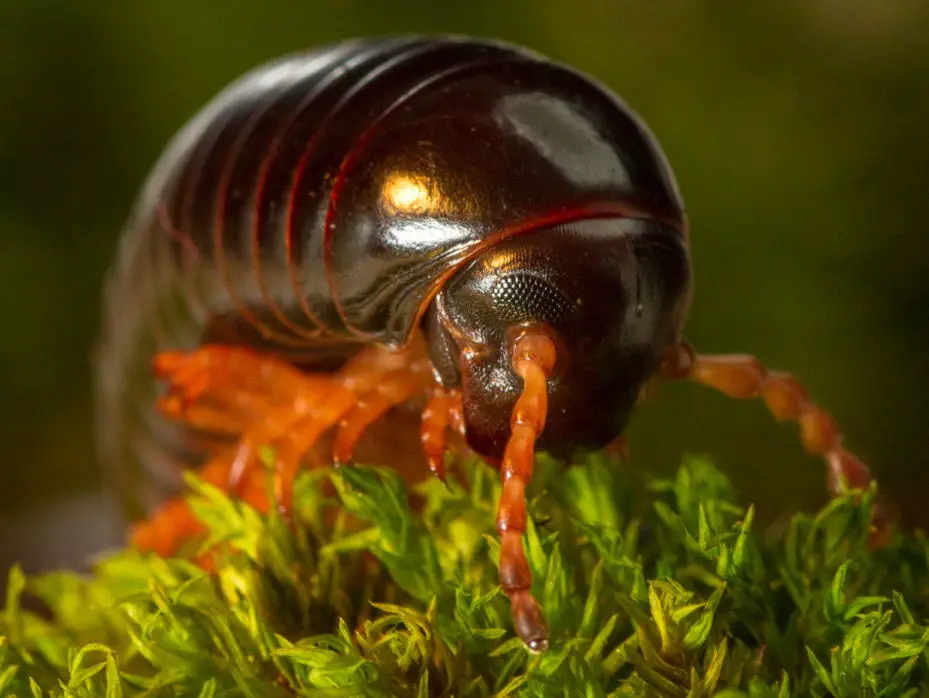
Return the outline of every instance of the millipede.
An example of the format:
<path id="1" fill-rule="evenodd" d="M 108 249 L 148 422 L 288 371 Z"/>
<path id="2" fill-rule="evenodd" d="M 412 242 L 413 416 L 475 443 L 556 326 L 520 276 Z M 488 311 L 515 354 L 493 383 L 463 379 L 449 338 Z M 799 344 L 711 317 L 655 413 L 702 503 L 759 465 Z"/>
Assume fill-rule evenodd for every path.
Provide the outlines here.
<path id="1" fill-rule="evenodd" d="M 168 144 L 135 202 L 106 283 L 102 334 L 96 359 L 98 441 L 102 458 L 140 513 L 131 540 L 140 549 L 168 555 L 199 529 L 183 498 L 180 473 L 189 468 L 236 497 L 265 506 L 260 453 L 273 446 L 273 491 L 283 508 L 292 500 L 292 483 L 308 452 L 329 436 L 332 463 L 348 466 L 363 434 L 397 409 L 414 411 L 421 455 L 437 477 L 445 478 L 445 457 L 453 438 L 499 469 L 502 485 L 496 526 L 501 548 L 500 583 L 509 599 L 514 630 L 531 651 L 544 651 L 550 641 L 543 610 L 535 599 L 522 541 L 527 519 L 525 492 L 538 450 L 568 460 L 577 452 L 604 449 L 621 439 L 643 391 L 652 381 L 687 378 L 739 399 L 761 397 L 777 420 L 797 421 L 805 450 L 825 458 L 830 492 L 870 485 L 869 469 L 847 450 L 836 423 L 791 375 L 770 371 L 751 355 L 700 355 L 682 336 L 692 297 L 690 237 L 684 205 L 673 173 L 654 135 L 622 99 L 594 78 L 530 50 L 499 41 L 455 36 L 392 36 L 344 41 L 278 59 L 248 72 L 214 97 Z"/>

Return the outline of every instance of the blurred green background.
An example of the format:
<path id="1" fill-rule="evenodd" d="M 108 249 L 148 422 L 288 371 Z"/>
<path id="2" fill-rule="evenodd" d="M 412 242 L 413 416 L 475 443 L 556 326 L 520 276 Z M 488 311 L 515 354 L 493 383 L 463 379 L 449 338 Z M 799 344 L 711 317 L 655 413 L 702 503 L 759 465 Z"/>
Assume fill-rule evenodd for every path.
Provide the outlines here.
<path id="1" fill-rule="evenodd" d="M 100 283 L 137 188 L 169 136 L 222 86 L 256 64 L 286 52 L 360 34 L 445 31 L 492 36 L 522 43 L 592 73 L 617 90 L 652 126 L 675 169 L 691 215 L 697 290 L 688 336 L 703 352 L 748 351 L 801 377 L 846 430 L 850 447 L 867 460 L 912 523 L 929 524 L 926 417 L 929 413 L 929 193 L 929 10 L 924 0 L 854 3 L 841 0 L 782 0 L 749 3 L 561 1 L 440 3 L 434 2 L 126 1 L 4 0 L 0 9 L 0 466 L 0 569 L 15 556 L 31 564 L 72 559 L 121 535 L 103 496 L 92 444 L 89 356 L 97 330 Z M 670 385 L 637 416 L 630 435 L 635 464 L 669 473 L 684 453 L 710 453 L 769 522 L 784 510 L 816 506 L 824 497 L 823 466 L 801 452 L 795 426 L 776 425 L 760 403 L 736 404 L 696 386 Z"/>

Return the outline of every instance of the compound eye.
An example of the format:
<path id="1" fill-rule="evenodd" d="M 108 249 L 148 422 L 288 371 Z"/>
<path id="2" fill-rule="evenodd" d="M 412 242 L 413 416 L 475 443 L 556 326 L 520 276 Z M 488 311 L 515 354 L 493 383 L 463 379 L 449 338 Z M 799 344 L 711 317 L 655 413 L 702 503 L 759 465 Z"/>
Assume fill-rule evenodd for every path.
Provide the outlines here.
<path id="1" fill-rule="evenodd" d="M 527 322 L 537 322 L 555 325 L 569 316 L 574 311 L 574 304 L 557 288 L 548 281 L 534 274 L 523 272 L 515 272 L 503 275 L 495 281 L 491 289 L 491 296 L 496 312 L 501 320 L 512 323 Z"/>

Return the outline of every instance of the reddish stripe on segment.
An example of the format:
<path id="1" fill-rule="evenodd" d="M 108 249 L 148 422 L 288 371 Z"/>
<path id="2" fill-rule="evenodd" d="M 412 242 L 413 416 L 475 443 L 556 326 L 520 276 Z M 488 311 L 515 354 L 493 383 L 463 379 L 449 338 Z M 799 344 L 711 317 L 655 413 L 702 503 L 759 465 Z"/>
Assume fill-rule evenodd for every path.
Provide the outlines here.
<path id="1" fill-rule="evenodd" d="M 294 177 L 288 199 L 288 209 L 285 229 L 287 257 L 287 264 L 294 293 L 307 316 L 322 327 L 326 327 L 310 309 L 301 285 L 294 256 L 293 243 L 293 217 L 296 206 L 296 193 L 302 183 L 303 176 L 309 159 L 327 128 L 343 107 L 365 87 L 385 72 L 409 57 L 407 53 L 400 53 L 366 74 L 363 79 L 357 81 L 333 106 L 327 115 L 319 124 L 316 131 L 307 145 L 295 171 Z M 326 222 L 322 231 L 324 247 L 328 226 L 328 210 Z M 324 270 L 326 264 L 324 250 Z M 333 287 L 329 284 L 330 294 Z"/>
<path id="2" fill-rule="evenodd" d="M 190 255 L 194 261 L 199 260 L 199 250 L 190 235 L 174 226 L 164 201 L 159 200 L 156 205 L 156 214 L 162 229 L 168 232 L 169 236 L 175 240 L 181 247 L 184 253 Z"/>
<path id="3" fill-rule="evenodd" d="M 307 318 L 322 328 L 329 329 L 322 322 L 320 318 L 311 311 L 305 297 L 298 277 L 293 247 L 293 219 L 296 207 L 296 192 L 302 182 L 303 175 L 312 149 L 318 140 L 318 135 L 314 135 L 303 154 L 295 170 L 290 190 L 288 194 L 288 202 L 285 229 L 286 264 L 294 293 Z"/>
<path id="4" fill-rule="evenodd" d="M 294 323 L 287 317 L 268 291 L 259 261 L 260 257 L 260 237 L 262 229 L 261 211 L 267 193 L 266 187 L 272 165 L 278 153 L 285 134 L 297 119 L 314 100 L 342 75 L 338 70 L 330 70 L 304 97 L 290 115 L 284 120 L 273 139 L 261 163 L 256 188 L 252 235 L 252 249 L 257 281 L 272 313 L 279 321 L 299 335 L 311 339 L 318 339 L 324 332 L 324 327 L 320 321 L 308 312 L 307 317 L 316 327 L 308 330 Z M 285 231 L 285 244 L 287 251 L 287 263 L 289 275 L 293 280 L 291 237 L 291 224 L 293 191 L 294 183 L 289 193 L 288 216 Z M 293 176 L 299 177 L 299 165 Z"/>
<path id="5" fill-rule="evenodd" d="M 260 242 L 263 224 L 261 217 L 264 202 L 267 195 L 266 186 L 270 173 L 270 168 L 281 142 L 279 135 L 272 142 L 271 147 L 261 164 L 255 197 L 253 222 L 251 234 L 252 246 L 252 262 L 258 285 L 270 311 L 279 321 L 300 336 L 309 340 L 319 337 L 323 332 L 322 326 L 316 318 L 308 315 L 308 320 L 316 326 L 313 330 L 301 327 L 287 318 L 268 290 L 262 270 L 261 257 L 261 246 Z M 289 267 L 291 255 L 290 248 L 289 231 L 285 235 L 285 243 L 288 249 L 287 258 Z M 291 119 L 284 129 L 291 124 Z"/>
<path id="6" fill-rule="evenodd" d="M 269 327 L 253 314 L 242 300 L 230 278 L 225 252 L 224 238 L 225 222 L 225 207 L 228 195 L 228 185 L 235 164 L 253 127 L 264 111 L 260 109 L 251 114 L 236 137 L 224 162 L 217 188 L 216 209 L 214 213 L 213 237 L 214 257 L 219 277 L 227 291 L 238 313 L 263 336 L 286 346 L 305 347 L 309 344 L 305 338 L 293 337 L 280 333 Z"/>
<path id="7" fill-rule="evenodd" d="M 508 238 L 559 225 L 585 220 L 609 218 L 652 220 L 664 223 L 665 216 L 654 216 L 649 212 L 639 207 L 621 202 L 602 202 L 581 207 L 547 213 L 499 230 L 476 243 L 463 257 L 457 260 L 442 272 L 432 284 L 420 304 L 412 326 L 417 327 L 430 303 L 448 279 L 482 252 Z M 414 333 L 411 332 L 398 350 L 408 346 Z M 675 224 L 673 228 L 678 229 L 680 224 Z"/>

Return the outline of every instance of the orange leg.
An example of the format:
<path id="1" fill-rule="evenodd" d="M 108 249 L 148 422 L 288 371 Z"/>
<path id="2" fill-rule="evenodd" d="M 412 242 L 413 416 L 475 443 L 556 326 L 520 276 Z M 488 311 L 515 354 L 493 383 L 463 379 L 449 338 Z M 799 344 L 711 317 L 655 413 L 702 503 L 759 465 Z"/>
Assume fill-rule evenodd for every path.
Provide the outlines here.
<path id="1" fill-rule="evenodd" d="M 291 504 L 292 484 L 303 458 L 324 432 L 342 422 L 337 441 L 337 454 L 349 460 L 354 443 L 368 425 L 392 405 L 406 400 L 432 380 L 418 344 L 400 353 L 374 347 L 362 350 L 335 374 L 306 374 L 282 361 L 246 349 L 212 345 L 187 353 L 163 353 L 153 361 L 157 375 L 168 382 L 168 395 L 157 404 L 167 417 L 196 428 L 217 430 L 240 438 L 235 447 L 214 454 L 199 472 L 203 480 L 235 494 L 263 511 L 268 505 L 259 454 L 261 447 L 270 446 L 276 455 L 274 478 L 275 493 L 285 513 Z M 152 518 L 139 525 L 131 534 L 134 546 L 164 555 L 172 555 L 183 540 L 202 532 L 202 528 L 184 501 L 168 501 Z"/>
<path id="2" fill-rule="evenodd" d="M 249 398 L 261 397 L 283 402 L 294 399 L 309 383 L 325 381 L 324 377 L 308 376 L 289 364 L 259 354 L 246 348 L 220 345 L 208 345 L 191 352 L 167 352 L 157 355 L 153 361 L 153 368 L 157 378 L 168 382 L 168 394 L 180 396 L 189 404 L 208 392 L 218 399 L 229 399 L 240 391 L 246 391 L 245 395 L 238 393 L 238 397 Z"/>
<path id="3" fill-rule="evenodd" d="M 447 447 L 447 431 L 450 427 L 459 431 L 463 431 L 462 401 L 461 394 L 456 390 L 449 390 L 442 388 L 436 388 L 422 412 L 421 433 L 421 444 L 431 472 L 437 477 L 444 482 L 446 478 L 444 458 Z"/>
<path id="4" fill-rule="evenodd" d="M 514 408 L 511 420 L 512 433 L 506 448 L 500 470 L 503 487 L 498 509 L 497 528 L 501 546 L 500 571 L 501 584 L 510 599 L 512 616 L 516 632 L 531 651 L 541 652 L 548 647 L 548 632 L 540 606 L 531 593 L 532 578 L 522 541 L 527 519 L 525 489 L 533 474 L 535 441 L 544 428 L 547 409 L 547 380 L 555 363 L 555 344 L 544 334 L 526 333 L 516 341 L 513 353 L 513 368 L 524 379 L 524 389 Z"/>
<path id="5" fill-rule="evenodd" d="M 667 378 L 686 378 L 715 389 L 733 398 L 742 399 L 761 397 L 778 421 L 793 420 L 799 422 L 802 442 L 806 451 L 824 458 L 827 465 L 828 489 L 834 495 L 841 493 L 843 481 L 853 489 L 866 489 L 872 480 L 868 466 L 844 448 L 843 438 L 835 421 L 829 414 L 813 402 L 804 388 L 795 378 L 782 372 L 768 371 L 757 358 L 749 355 L 698 355 L 689 344 L 682 342 L 671 350 L 662 368 L 661 374 Z M 873 524 L 872 545 L 879 546 L 887 541 L 891 524 L 884 511 L 878 508 Z"/>
<path id="6" fill-rule="evenodd" d="M 420 359 L 412 362 L 401 370 L 395 371 L 386 375 L 371 392 L 361 398 L 352 410 L 341 419 L 333 447 L 333 460 L 336 465 L 351 463 L 353 450 L 366 428 L 382 417 L 393 407 L 403 403 L 416 394 L 421 392 L 433 381 L 428 360 Z"/>

